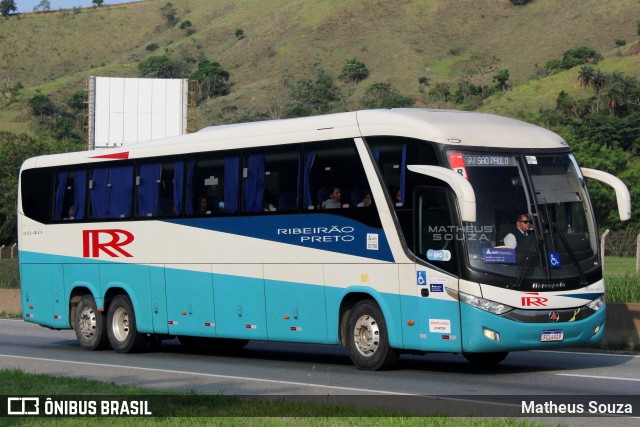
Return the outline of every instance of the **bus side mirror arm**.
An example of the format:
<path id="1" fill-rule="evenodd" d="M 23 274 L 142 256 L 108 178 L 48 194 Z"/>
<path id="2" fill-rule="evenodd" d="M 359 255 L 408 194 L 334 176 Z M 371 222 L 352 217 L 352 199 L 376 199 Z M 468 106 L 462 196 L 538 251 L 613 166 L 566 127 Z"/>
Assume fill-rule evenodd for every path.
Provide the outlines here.
<path id="1" fill-rule="evenodd" d="M 629 191 L 626 185 L 618 178 L 608 173 L 598 170 L 587 168 L 581 168 L 582 175 L 587 178 L 591 178 L 604 183 L 611 187 L 615 190 L 619 214 L 621 221 L 628 221 L 631 217 L 631 200 Z"/>
<path id="2" fill-rule="evenodd" d="M 407 165 L 407 169 L 413 172 L 432 177 L 448 184 L 454 192 L 458 200 L 461 211 L 462 220 L 466 222 L 476 222 L 476 199 L 474 190 L 468 180 L 453 170 L 438 166 L 416 165 Z"/>

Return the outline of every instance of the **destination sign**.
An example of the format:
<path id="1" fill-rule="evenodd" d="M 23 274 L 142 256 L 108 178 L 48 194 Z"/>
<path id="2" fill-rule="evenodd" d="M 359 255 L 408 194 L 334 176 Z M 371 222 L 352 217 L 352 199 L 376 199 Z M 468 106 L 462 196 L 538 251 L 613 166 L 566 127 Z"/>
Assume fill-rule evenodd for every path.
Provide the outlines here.
<path id="1" fill-rule="evenodd" d="M 464 153 L 464 161 L 467 167 L 512 167 L 516 166 L 516 162 L 514 156 L 476 154 L 470 154 Z"/>

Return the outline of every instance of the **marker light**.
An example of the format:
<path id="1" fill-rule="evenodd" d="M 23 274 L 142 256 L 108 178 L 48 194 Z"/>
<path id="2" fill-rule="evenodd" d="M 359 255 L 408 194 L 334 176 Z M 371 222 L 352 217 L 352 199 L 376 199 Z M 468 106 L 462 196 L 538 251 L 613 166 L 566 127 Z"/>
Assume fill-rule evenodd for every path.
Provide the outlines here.
<path id="1" fill-rule="evenodd" d="M 594 330 L 592 334 L 592 336 L 596 335 L 601 329 L 603 324 L 602 323 L 598 325 Z"/>

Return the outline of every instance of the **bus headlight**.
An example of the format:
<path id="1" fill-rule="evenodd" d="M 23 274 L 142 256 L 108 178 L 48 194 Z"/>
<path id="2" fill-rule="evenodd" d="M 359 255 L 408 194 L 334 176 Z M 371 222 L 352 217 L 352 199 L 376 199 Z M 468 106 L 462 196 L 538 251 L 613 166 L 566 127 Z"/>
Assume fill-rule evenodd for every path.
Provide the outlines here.
<path id="1" fill-rule="evenodd" d="M 597 311 L 601 309 L 605 304 L 605 299 L 604 295 L 603 295 L 593 300 L 587 304 L 587 307 L 595 311 Z"/>
<path id="2" fill-rule="evenodd" d="M 500 303 L 488 300 L 462 292 L 457 292 L 447 288 L 448 294 L 456 298 L 460 301 L 468 304 L 477 308 L 499 315 L 506 313 L 514 309 L 513 307 Z"/>

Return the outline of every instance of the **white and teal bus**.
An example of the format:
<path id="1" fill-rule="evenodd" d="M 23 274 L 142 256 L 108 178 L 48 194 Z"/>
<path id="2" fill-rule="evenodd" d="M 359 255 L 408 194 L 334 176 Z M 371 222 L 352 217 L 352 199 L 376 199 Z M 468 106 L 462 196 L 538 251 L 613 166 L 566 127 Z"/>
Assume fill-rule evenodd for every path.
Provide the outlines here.
<path id="1" fill-rule="evenodd" d="M 391 367 L 402 352 L 461 352 L 470 362 L 499 363 L 510 351 L 592 346 L 602 339 L 605 321 L 605 292 L 596 225 L 585 182 L 587 176 L 610 184 L 615 189 L 621 220 L 630 218 L 630 195 L 622 182 L 607 173 L 580 168 L 565 141 L 557 135 L 537 126 L 489 114 L 419 109 L 387 109 L 212 127 L 188 135 L 113 149 L 43 156 L 26 160 L 21 169 L 18 199 L 19 253 L 23 319 L 54 329 L 74 329 L 81 347 L 90 350 L 109 348 L 122 353 L 142 351 L 152 342 L 177 337 L 183 344 L 238 348 L 253 340 L 344 345 L 357 368 L 374 370 Z M 526 245 L 508 247 L 502 241 L 522 214 L 532 221 Z"/>

